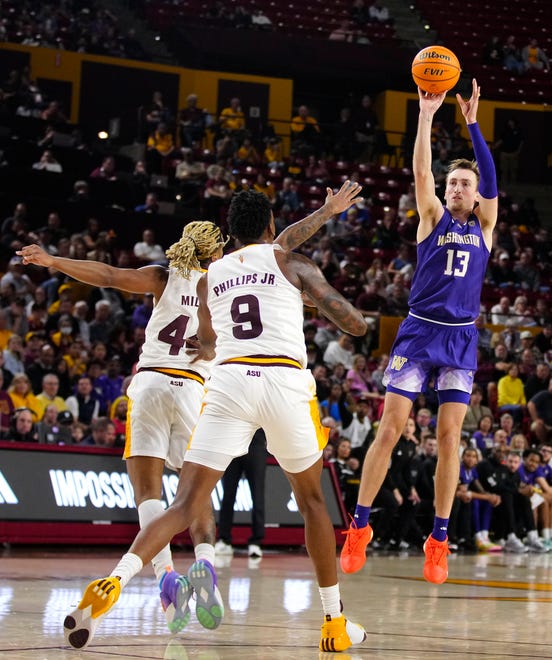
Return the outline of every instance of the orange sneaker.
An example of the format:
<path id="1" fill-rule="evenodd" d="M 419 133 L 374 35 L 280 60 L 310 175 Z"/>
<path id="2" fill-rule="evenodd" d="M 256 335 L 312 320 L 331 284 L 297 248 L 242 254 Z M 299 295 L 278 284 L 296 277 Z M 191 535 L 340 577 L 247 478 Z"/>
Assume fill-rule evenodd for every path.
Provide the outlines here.
<path id="1" fill-rule="evenodd" d="M 430 535 L 425 542 L 423 548 L 426 558 L 424 565 L 423 574 L 425 579 L 430 582 L 438 584 L 445 582 L 448 576 L 447 556 L 450 552 L 447 538 L 442 542 L 437 541 Z"/>
<path id="2" fill-rule="evenodd" d="M 371 542 L 373 535 L 373 531 L 370 525 L 362 528 L 358 528 L 354 520 L 352 520 L 349 529 L 341 533 L 347 536 L 340 556 L 340 565 L 344 573 L 354 573 L 360 570 L 366 562 L 366 547 Z"/>

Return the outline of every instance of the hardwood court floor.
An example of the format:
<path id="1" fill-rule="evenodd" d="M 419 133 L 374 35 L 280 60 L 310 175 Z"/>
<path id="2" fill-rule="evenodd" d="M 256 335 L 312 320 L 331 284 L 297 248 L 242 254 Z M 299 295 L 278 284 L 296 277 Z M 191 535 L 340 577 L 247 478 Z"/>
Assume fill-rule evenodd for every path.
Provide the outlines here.
<path id="1" fill-rule="evenodd" d="M 78 602 L 83 589 L 91 579 L 109 574 L 119 556 L 119 551 L 92 550 L 78 553 L 53 549 L 25 549 L 5 550 L 0 561 L 0 658 L 7 660 L 98 660 L 135 659 L 194 660 L 352 659 L 374 658 L 389 659 L 529 659 L 552 658 L 552 555 L 451 555 L 448 582 L 438 587 L 421 580 L 423 556 L 408 554 L 395 555 L 371 554 L 364 569 L 358 575 L 340 575 L 345 614 L 366 627 L 367 641 L 341 654 L 319 653 L 317 646 L 322 618 L 318 593 L 309 561 L 304 552 L 267 552 L 260 562 L 253 566 L 244 554 L 236 553 L 229 566 L 218 568 L 219 580 L 226 607 L 225 621 L 217 631 L 208 632 L 193 618 L 185 631 L 173 637 L 167 632 L 159 604 L 156 585 L 149 567 L 127 585 L 115 609 L 103 620 L 90 647 L 85 652 L 65 648 L 61 630 L 63 618 Z M 180 552 L 175 555 L 177 569 L 185 571 L 193 560 L 191 553 Z"/>

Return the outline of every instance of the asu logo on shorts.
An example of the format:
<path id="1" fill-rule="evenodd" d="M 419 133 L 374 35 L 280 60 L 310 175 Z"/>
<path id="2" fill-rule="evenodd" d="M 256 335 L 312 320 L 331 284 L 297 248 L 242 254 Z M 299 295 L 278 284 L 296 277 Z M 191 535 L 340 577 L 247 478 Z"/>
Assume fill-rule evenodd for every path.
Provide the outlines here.
<path id="1" fill-rule="evenodd" d="M 397 371 L 400 371 L 406 362 L 407 362 L 408 358 L 403 357 L 395 355 L 394 355 L 391 362 L 390 369 Z"/>

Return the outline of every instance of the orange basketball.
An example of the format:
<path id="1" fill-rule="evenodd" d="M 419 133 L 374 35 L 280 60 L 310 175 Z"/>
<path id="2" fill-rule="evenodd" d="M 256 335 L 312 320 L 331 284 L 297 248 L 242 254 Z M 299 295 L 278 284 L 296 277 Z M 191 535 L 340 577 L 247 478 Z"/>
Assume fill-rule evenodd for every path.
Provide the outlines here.
<path id="1" fill-rule="evenodd" d="M 442 46 L 437 45 L 435 46 L 428 46 L 417 53 L 413 60 L 411 70 L 412 76 L 416 85 L 426 92 L 437 94 L 448 91 L 454 87 L 459 79 L 461 71 L 459 60 L 453 52 L 447 48 Z"/>

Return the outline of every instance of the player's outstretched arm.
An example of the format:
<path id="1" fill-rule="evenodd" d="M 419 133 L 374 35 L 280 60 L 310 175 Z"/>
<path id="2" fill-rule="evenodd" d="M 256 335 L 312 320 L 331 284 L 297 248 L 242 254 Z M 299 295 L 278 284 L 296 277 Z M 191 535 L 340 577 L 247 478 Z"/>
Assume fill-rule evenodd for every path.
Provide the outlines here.
<path id="1" fill-rule="evenodd" d="M 302 294 L 307 296 L 322 314 L 338 326 L 342 331 L 355 336 L 363 336 L 367 330 L 367 324 L 362 314 L 335 289 L 329 284 L 316 264 L 304 256 L 289 252 L 281 261 L 277 255 L 281 268 L 283 260 L 287 261 L 282 269 L 287 278 L 301 290 Z"/>
<path id="2" fill-rule="evenodd" d="M 343 212 L 363 198 L 359 196 L 362 188 L 357 182 L 347 180 L 335 194 L 330 187 L 326 188 L 327 195 L 323 206 L 305 218 L 285 228 L 276 238 L 274 243 L 279 244 L 285 251 L 290 251 L 302 244 L 312 236 L 333 216 Z"/>
<path id="3" fill-rule="evenodd" d="M 167 270 L 160 266 L 147 266 L 139 269 L 117 268 L 101 262 L 88 260 L 81 260 L 52 256 L 37 245 L 30 245 L 22 248 L 16 253 L 22 257 L 24 265 L 31 264 L 54 268 L 77 280 L 94 286 L 114 288 L 134 293 L 143 293 L 152 292 L 158 300 L 163 291 L 167 280 Z"/>
<path id="4" fill-rule="evenodd" d="M 435 182 L 432 170 L 431 132 L 434 115 L 443 103 L 446 93 L 436 94 L 430 94 L 418 88 L 419 100 L 419 114 L 418 125 L 413 154 L 413 170 L 415 185 L 416 200 L 420 221 L 417 240 L 419 242 L 429 234 L 442 215 L 442 205 L 435 193 Z"/>
<path id="5" fill-rule="evenodd" d="M 465 120 L 469 132 L 480 174 L 478 193 L 479 208 L 476 212 L 479 218 L 486 242 L 489 247 L 492 243 L 492 232 L 496 223 L 498 214 L 498 190 L 496 176 L 496 172 L 492 155 L 481 133 L 477 119 L 478 104 L 480 97 L 480 88 L 475 78 L 472 81 L 472 93 L 469 99 L 465 100 L 457 93 L 456 98 Z"/>

